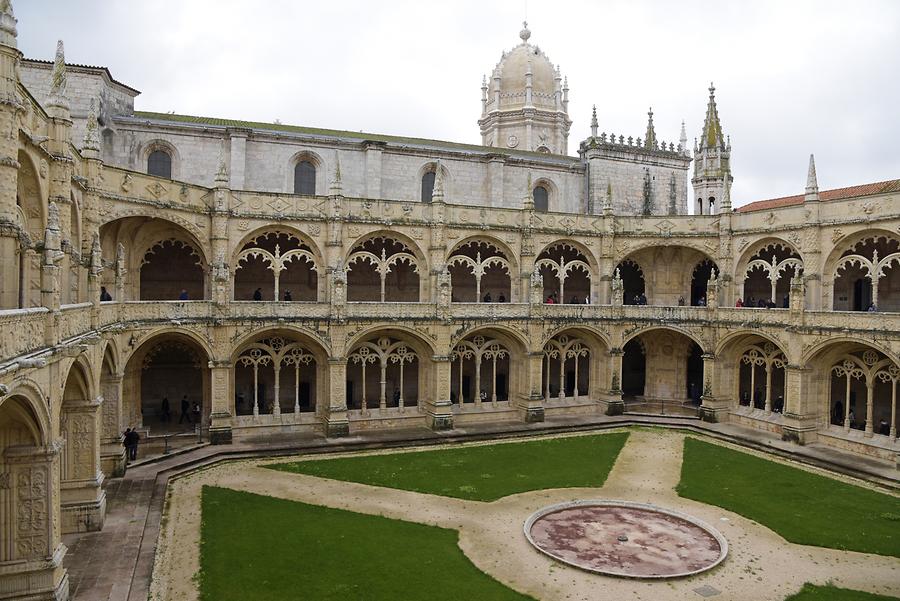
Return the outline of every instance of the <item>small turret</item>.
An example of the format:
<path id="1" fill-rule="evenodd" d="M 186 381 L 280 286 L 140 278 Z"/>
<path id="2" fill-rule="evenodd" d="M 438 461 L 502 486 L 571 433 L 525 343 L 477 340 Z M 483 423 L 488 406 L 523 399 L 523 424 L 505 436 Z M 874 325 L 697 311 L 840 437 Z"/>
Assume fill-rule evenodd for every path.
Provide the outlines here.
<path id="1" fill-rule="evenodd" d="M 819 201 L 819 190 L 817 182 L 817 177 L 814 158 L 813 154 L 810 155 L 808 170 L 807 181 L 805 193 L 805 201 Z"/>
<path id="2" fill-rule="evenodd" d="M 487 111 L 488 87 L 487 77 L 488 76 L 484 75 L 482 85 L 482 115 L 484 115 Z"/>
<path id="3" fill-rule="evenodd" d="M 592 113 L 591 126 L 591 137 L 596 138 L 598 134 L 598 123 L 596 105 L 593 105 Z"/>

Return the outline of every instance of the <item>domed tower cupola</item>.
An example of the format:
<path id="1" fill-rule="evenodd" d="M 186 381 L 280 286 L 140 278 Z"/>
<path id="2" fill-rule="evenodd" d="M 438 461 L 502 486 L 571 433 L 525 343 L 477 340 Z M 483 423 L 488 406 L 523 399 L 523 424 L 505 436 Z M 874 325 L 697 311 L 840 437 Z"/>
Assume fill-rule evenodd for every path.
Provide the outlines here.
<path id="1" fill-rule="evenodd" d="M 482 83 L 482 115 L 478 122 L 481 130 L 483 145 L 490 146 L 566 155 L 569 130 L 572 122 L 568 117 L 568 85 L 561 74 L 539 47 L 530 43 L 531 32 L 525 22 L 519 34 L 521 42 L 511 50 L 504 53 L 493 70 L 490 78 L 485 77 Z"/>

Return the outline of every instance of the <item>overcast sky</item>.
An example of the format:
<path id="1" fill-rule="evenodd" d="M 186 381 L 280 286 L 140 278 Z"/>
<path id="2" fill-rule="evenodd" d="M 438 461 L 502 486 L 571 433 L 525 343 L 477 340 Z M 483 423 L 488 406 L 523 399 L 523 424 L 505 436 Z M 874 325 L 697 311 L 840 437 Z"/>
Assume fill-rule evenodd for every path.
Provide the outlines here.
<path id="1" fill-rule="evenodd" d="M 510 0 L 506 1 L 351 1 L 305 2 L 281 0 L 13 0 L 18 22 L 19 46 L 28 58 L 52 59 L 58 37 L 65 41 L 67 62 L 107 66 L 115 78 L 142 91 L 136 109 L 264 121 L 479 143 L 481 76 L 490 73 L 503 50 L 515 46 L 526 10 L 532 38 L 562 70 L 570 85 L 570 155 L 589 134 L 591 104 L 596 104 L 601 130 L 642 137 L 651 105 L 659 138 L 676 142 L 684 118 L 691 144 L 703 125 L 710 80 L 715 82 L 720 117 L 733 146 L 734 204 L 803 192 L 809 153 L 815 153 L 820 189 L 900 178 L 900 2 L 895 0 L 641 1 Z"/>

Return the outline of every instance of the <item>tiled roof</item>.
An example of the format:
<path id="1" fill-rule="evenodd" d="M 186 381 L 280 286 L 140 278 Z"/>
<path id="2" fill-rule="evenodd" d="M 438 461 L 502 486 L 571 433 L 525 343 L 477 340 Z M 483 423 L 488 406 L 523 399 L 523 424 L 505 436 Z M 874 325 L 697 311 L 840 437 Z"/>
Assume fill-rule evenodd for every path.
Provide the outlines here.
<path id="1" fill-rule="evenodd" d="M 66 66 L 72 68 L 76 68 L 101 72 L 105 73 L 111 82 L 117 85 L 127 89 L 133 92 L 137 95 L 140 94 L 140 91 L 114 79 L 107 67 L 70 63 L 66 62 Z M 52 67 L 55 61 L 28 58 L 24 58 L 23 61 L 27 63 L 35 63 L 45 65 Z"/>
<path id="2" fill-rule="evenodd" d="M 900 179 L 884 181 L 830 190 L 820 191 L 819 196 L 820 201 L 840 200 L 876 194 L 892 192 L 900 192 Z M 736 209 L 737 212 L 750 212 L 803 204 L 805 195 L 801 194 L 780 198 L 757 201 L 744 205 Z"/>
<path id="3" fill-rule="evenodd" d="M 574 159 L 568 156 L 484 146 L 437 140 L 350 131 L 308 127 L 274 123 L 255 122 L 220 118 L 142 111 L 135 111 L 134 115 L 135 119 L 149 119 L 155 121 L 224 127 L 245 128 L 296 133 L 316 136 L 348 138 L 404 144 L 431 146 L 488 153 L 505 154 L 535 158 Z"/>

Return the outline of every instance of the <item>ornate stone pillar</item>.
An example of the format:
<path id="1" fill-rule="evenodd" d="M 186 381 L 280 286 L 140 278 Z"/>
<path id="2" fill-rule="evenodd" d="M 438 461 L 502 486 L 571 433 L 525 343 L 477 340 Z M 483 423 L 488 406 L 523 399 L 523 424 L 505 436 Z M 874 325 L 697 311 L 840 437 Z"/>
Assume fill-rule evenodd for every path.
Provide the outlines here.
<path id="1" fill-rule="evenodd" d="M 122 444 L 121 431 L 121 405 L 123 377 L 122 373 L 103 377 L 101 381 L 101 392 L 103 400 L 101 407 L 101 449 L 100 462 L 101 468 L 106 475 L 116 477 L 124 475 L 126 460 L 125 450 Z"/>
<path id="2" fill-rule="evenodd" d="M 17 66 L 23 54 L 17 49 L 16 30 L 16 21 L 10 9 L 9 14 L 2 14 L 0 26 L 0 131 L 4 132 L 0 137 L 0 254 L 4 259 L 0 264 L 0 308 L 6 309 L 19 307 L 19 271 L 17 261 L 12 260 L 19 255 L 19 261 L 24 261 L 24 254 L 20 254 L 17 200 L 17 185 L 20 165 L 18 161 L 19 112 L 22 108 L 18 94 Z"/>
<path id="3" fill-rule="evenodd" d="M 605 413 L 608 415 L 621 415 L 624 411 L 624 402 L 622 396 L 621 381 L 624 349 L 616 347 L 609 350 L 610 364 L 608 390 L 603 401 L 606 405 Z"/>
<path id="4" fill-rule="evenodd" d="M 100 399 L 75 401 L 64 400 L 60 422 L 60 436 L 65 440 L 60 463 L 62 532 L 66 534 L 101 530 L 104 522 L 106 503 L 105 492 L 102 487 L 104 477 L 100 467 Z"/>
<path id="5" fill-rule="evenodd" d="M 0 474 L 0 557 L 0 586 L 5 599 L 68 599 L 68 577 L 62 562 L 67 550 L 61 541 L 60 522 L 58 514 L 60 501 L 59 469 L 58 462 L 61 443 L 57 442 L 46 447 L 11 447 L 6 450 L 4 456 L 6 471 Z"/>
<path id="6" fill-rule="evenodd" d="M 327 437 L 337 437 L 349 435 L 349 424 L 346 401 L 346 367 L 347 359 L 343 357 L 328 357 L 328 379 L 329 383 L 328 396 L 328 410 L 325 416 L 325 433 Z"/>
<path id="7" fill-rule="evenodd" d="M 450 395 L 451 387 L 451 374 L 452 362 L 450 356 L 438 355 L 432 356 L 435 387 L 433 401 L 426 408 L 429 418 L 431 428 L 435 430 L 448 430 L 453 428 L 453 419 Z"/>
<path id="8" fill-rule="evenodd" d="M 728 413 L 732 401 L 727 392 L 721 390 L 718 384 L 719 380 L 717 371 L 720 367 L 716 355 L 709 353 L 704 353 L 701 357 L 703 361 L 703 374 L 704 380 L 702 386 L 701 404 L 699 413 L 702 420 L 710 422 L 718 422 L 727 421 Z M 729 369 L 728 365 L 721 368 Z"/>
<path id="9" fill-rule="evenodd" d="M 210 398 L 211 404 L 209 434 L 210 444 L 231 444 L 232 440 L 233 395 L 231 389 L 233 367 L 230 360 L 209 361 L 209 366 L 211 378 L 211 393 Z"/>

